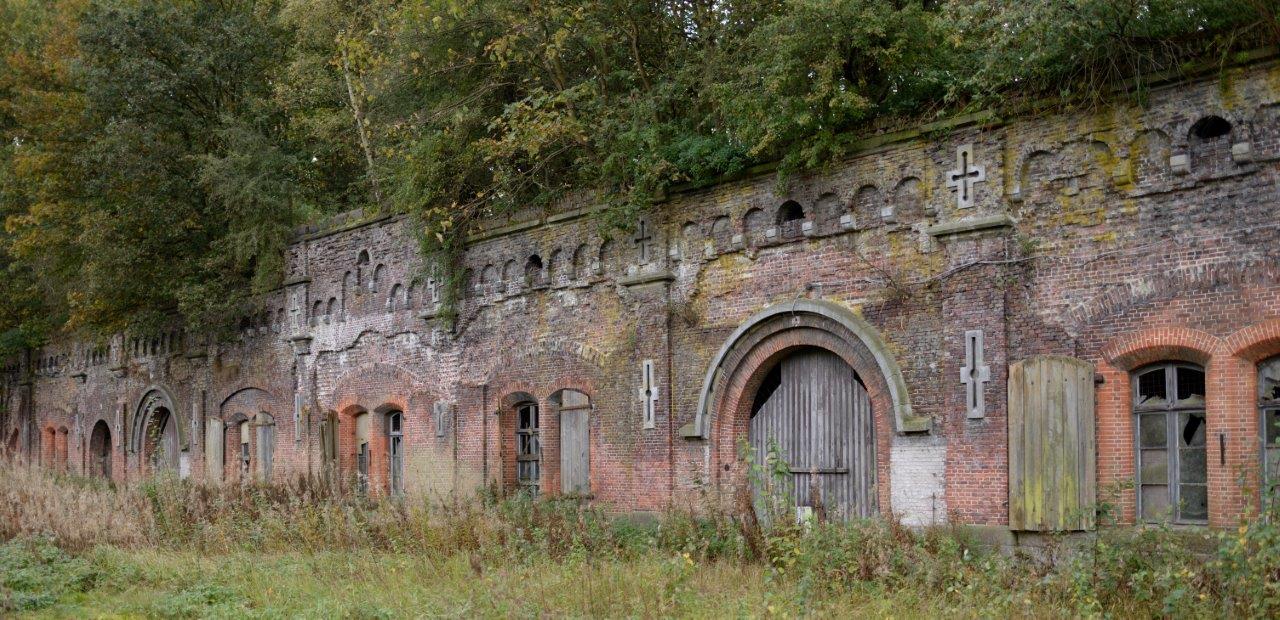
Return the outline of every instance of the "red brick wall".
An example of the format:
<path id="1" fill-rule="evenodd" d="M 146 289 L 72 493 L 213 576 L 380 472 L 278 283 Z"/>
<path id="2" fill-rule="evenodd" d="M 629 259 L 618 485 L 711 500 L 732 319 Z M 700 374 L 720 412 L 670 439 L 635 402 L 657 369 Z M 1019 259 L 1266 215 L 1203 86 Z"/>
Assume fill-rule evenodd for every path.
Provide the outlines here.
<path id="1" fill-rule="evenodd" d="M 1015 361 L 1039 354 L 1070 355 L 1094 363 L 1104 382 L 1098 388 L 1098 474 L 1101 487 L 1132 480 L 1134 465 L 1128 374 L 1141 360 L 1198 359 L 1207 369 L 1211 523 L 1227 526 L 1254 500 L 1257 478 L 1256 362 L 1280 351 L 1280 253 L 1275 224 L 1280 136 L 1276 66 L 1265 64 L 1233 71 L 1228 80 L 1170 85 L 1141 110 L 1119 103 L 1105 114 L 1058 114 L 979 125 L 958 123 L 928 135 L 882 136 L 854 157 L 782 182 L 767 173 L 677 193 L 646 215 L 653 233 L 651 260 L 641 265 L 639 247 L 629 234 L 602 231 L 586 198 L 576 198 L 545 213 L 529 210 L 493 222 L 471 239 L 461 266 L 471 277 L 454 326 L 442 321 L 430 290 L 435 279 L 404 219 L 355 215 L 303 232 L 288 251 L 286 284 L 243 319 L 240 337 L 225 343 L 175 329 L 158 336 L 120 335 L 104 349 L 72 340 L 54 342 L 0 368 L 0 395 L 8 405 L 0 430 L 19 432 L 24 452 L 41 455 L 43 429 L 68 427 L 67 462 L 79 472 L 92 425 L 102 419 L 111 426 L 115 478 L 133 480 L 144 470 L 142 456 L 128 452 L 140 398 L 155 385 L 166 387 L 185 436 L 190 475 L 204 476 L 205 423 L 229 416 L 224 403 L 250 387 L 273 397 L 252 405 L 276 418 L 275 481 L 320 473 L 320 423 L 332 411 L 338 413 L 341 470 L 354 469 L 353 411 L 404 411 L 407 492 L 434 497 L 514 484 L 512 393 L 527 392 L 542 406 L 543 493 L 559 491 L 558 425 L 552 395 L 571 388 L 590 396 L 590 480 L 594 503 L 618 511 L 659 511 L 674 506 L 701 508 L 741 486 L 731 445 L 747 431 L 742 416 L 760 375 L 792 341 L 784 338 L 742 352 L 715 415 L 717 433 L 709 441 L 680 432 L 695 419 L 707 369 L 728 335 L 759 310 L 808 297 L 856 312 L 885 341 L 884 353 L 900 368 L 911 411 L 932 421 L 927 434 L 899 433 L 884 392 L 885 379 L 851 339 L 823 329 L 804 336 L 847 359 L 870 389 L 876 421 L 878 491 L 882 512 L 894 510 L 893 497 L 926 497 L 942 518 L 965 523 L 1007 523 L 1006 368 Z M 983 330 L 989 371 L 983 418 L 967 417 L 960 377 L 967 330 Z M 945 180 L 963 143 L 986 172 L 972 208 L 961 209 Z M 644 429 L 640 391 L 642 361 L 653 360 L 658 392 L 656 428 Z M 1196 120 L 1214 113 L 1233 124 L 1230 135 L 1206 143 L 1187 134 Z M 385 488 L 386 436 L 380 417 L 372 424 L 374 487 Z M 893 474 L 893 458 L 938 457 L 910 472 L 941 471 L 939 480 Z M 790 200 L 803 208 L 805 226 L 774 231 L 780 206 Z M 1132 521 L 1134 497 L 1131 489 L 1112 498 Z M 530 284 L 524 267 L 536 254 L 545 270 Z M 1186 174 L 1170 166 L 1170 156 L 1186 154 L 1192 165 Z M 1216 458 L 1216 434 L 1227 433 L 1225 465 Z"/>

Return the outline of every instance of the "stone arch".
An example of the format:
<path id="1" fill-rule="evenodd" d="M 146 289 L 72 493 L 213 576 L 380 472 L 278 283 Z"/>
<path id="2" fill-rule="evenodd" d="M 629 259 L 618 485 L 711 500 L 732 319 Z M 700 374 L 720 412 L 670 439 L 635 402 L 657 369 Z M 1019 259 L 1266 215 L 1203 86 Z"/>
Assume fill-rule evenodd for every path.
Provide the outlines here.
<path id="1" fill-rule="evenodd" d="M 1237 131 L 1237 124 L 1217 114 L 1209 114 L 1198 119 L 1190 125 L 1185 136 L 1191 174 L 1202 178 L 1220 175 L 1233 169 L 1231 150 Z"/>
<path id="2" fill-rule="evenodd" d="M 806 212 L 800 203 L 795 200 L 787 200 L 778 207 L 775 219 L 779 239 L 793 239 L 802 235 L 802 223 L 808 218 Z"/>
<path id="3" fill-rule="evenodd" d="M 713 220 L 710 227 L 711 233 L 711 238 L 715 252 L 722 253 L 731 249 L 733 233 L 730 219 L 726 216 L 721 215 Z"/>
<path id="4" fill-rule="evenodd" d="M 812 217 L 816 229 L 824 234 L 840 229 L 840 219 L 845 214 L 839 197 L 836 193 L 828 191 L 819 195 L 814 204 Z"/>
<path id="5" fill-rule="evenodd" d="M 1038 191 L 1047 186 L 1055 161 L 1055 156 L 1049 150 L 1037 149 L 1027 153 L 1018 169 L 1018 174 L 1016 196 L 1022 200 L 1036 200 L 1039 196 Z"/>
<path id="6" fill-rule="evenodd" d="M 556 248 L 550 254 L 546 262 L 546 275 L 545 280 L 549 285 L 554 286 L 561 284 L 562 274 L 564 270 L 563 264 L 564 260 L 564 253 L 562 249 Z"/>
<path id="7" fill-rule="evenodd" d="M 86 461 L 88 465 L 88 475 L 101 477 L 109 480 L 112 479 L 112 449 L 113 445 L 110 426 L 104 419 L 98 419 L 91 430 Z"/>
<path id="8" fill-rule="evenodd" d="M 544 267 L 544 262 L 539 254 L 534 253 L 530 255 L 525 261 L 523 287 L 536 287 L 544 285 L 546 283 Z"/>
<path id="9" fill-rule="evenodd" d="M 738 511 L 749 506 L 749 478 L 738 451 L 739 442 L 748 436 L 752 411 L 758 391 L 778 364 L 795 353 L 816 349 L 835 355 L 852 370 L 857 381 L 864 387 L 871 407 L 872 460 L 866 463 L 874 469 L 876 505 L 891 506 L 890 456 L 894 433 L 930 431 L 930 418 L 913 416 L 903 375 L 876 329 L 855 314 L 831 301 L 801 300 L 773 305 L 748 319 L 727 339 L 706 374 L 694 423 L 681 431 L 687 437 L 709 439 L 709 475 L 715 479 L 718 487 L 736 502 Z"/>
<path id="10" fill-rule="evenodd" d="M 129 449 L 133 454 L 142 452 L 145 432 L 153 416 L 162 409 L 172 416 L 177 426 L 176 428 L 180 450 L 185 451 L 189 449 L 190 442 L 189 431 L 189 420 L 170 391 L 165 387 L 158 385 L 153 385 L 145 390 L 136 407 L 131 426 Z"/>
<path id="11" fill-rule="evenodd" d="M 572 253 L 569 271 L 569 280 L 577 280 L 586 276 L 588 263 L 587 254 L 588 251 L 585 244 L 579 244 Z"/>
<path id="12" fill-rule="evenodd" d="M 1171 142 L 1168 135 L 1158 129 L 1149 129 L 1139 133 L 1129 145 L 1129 160 L 1131 181 L 1136 185 L 1146 187 L 1157 186 L 1167 182 L 1169 174 L 1169 160 L 1171 153 Z"/>
<path id="13" fill-rule="evenodd" d="M 751 208 L 744 215 L 742 221 L 742 227 L 745 238 L 750 245 L 754 247 L 760 245 L 766 241 L 765 233 L 768 226 L 768 219 L 764 211 L 758 208 Z"/>
<path id="14" fill-rule="evenodd" d="M 891 221 L 909 223 L 923 219 L 925 215 L 921 180 L 914 176 L 902 178 L 894 189 L 890 215 Z"/>
<path id="15" fill-rule="evenodd" d="M 753 315 L 731 334 L 714 358 L 705 376 L 694 423 L 687 435 L 710 440 L 718 408 L 724 405 L 734 387 L 741 393 L 743 385 L 734 385 L 735 376 L 739 376 L 738 367 L 753 350 L 772 338 L 792 330 L 805 330 L 801 337 L 815 339 L 814 344 L 842 343 L 838 352 L 854 368 L 872 393 L 874 403 L 877 392 L 884 397 L 881 410 L 890 413 L 896 431 L 900 433 L 929 431 L 929 418 L 914 416 L 902 372 L 878 331 L 871 325 L 844 307 L 831 302 L 807 299 L 775 304 Z"/>
<path id="16" fill-rule="evenodd" d="M 697 223 L 690 221 L 686 221 L 681 228 L 681 235 L 678 248 L 679 258 L 683 260 L 697 260 L 703 253 L 703 243 L 701 227 Z"/>
<path id="17" fill-rule="evenodd" d="M 855 194 L 852 205 L 856 224 L 859 229 L 867 229 L 880 225 L 883 221 L 882 212 L 884 201 L 880 189 L 872 184 L 863 184 Z"/>

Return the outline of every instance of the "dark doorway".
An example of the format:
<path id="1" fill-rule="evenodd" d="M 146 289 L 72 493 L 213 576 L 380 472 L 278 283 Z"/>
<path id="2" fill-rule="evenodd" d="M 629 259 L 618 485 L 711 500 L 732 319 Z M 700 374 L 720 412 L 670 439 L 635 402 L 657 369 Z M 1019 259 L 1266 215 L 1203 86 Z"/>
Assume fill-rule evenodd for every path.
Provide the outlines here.
<path id="1" fill-rule="evenodd" d="M 758 471 L 753 473 L 755 508 L 762 519 L 796 517 L 841 520 L 873 516 L 877 511 L 874 429 L 870 400 L 867 391 L 850 366 L 834 353 L 818 348 L 803 348 L 785 357 L 766 376 L 754 401 L 748 435 Z"/>

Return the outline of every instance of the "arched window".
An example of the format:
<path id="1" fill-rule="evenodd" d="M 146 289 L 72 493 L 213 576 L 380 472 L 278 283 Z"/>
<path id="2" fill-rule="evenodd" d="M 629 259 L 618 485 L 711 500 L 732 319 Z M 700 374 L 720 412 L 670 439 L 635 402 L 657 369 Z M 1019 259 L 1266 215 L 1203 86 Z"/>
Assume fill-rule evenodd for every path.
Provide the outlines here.
<path id="1" fill-rule="evenodd" d="M 255 419 L 257 444 L 257 453 L 259 464 L 258 472 L 260 479 L 264 482 L 270 482 L 273 474 L 274 449 L 275 441 L 275 424 L 273 416 L 262 411 Z"/>
<path id="2" fill-rule="evenodd" d="M 515 432 L 516 452 L 517 483 L 520 490 L 537 496 L 539 488 L 541 457 L 541 448 L 539 436 L 539 410 L 537 402 L 528 401 L 516 405 L 516 428 Z"/>
<path id="3" fill-rule="evenodd" d="M 371 419 L 367 412 L 361 412 L 355 416 L 355 452 L 357 483 L 357 488 L 360 493 L 367 493 L 369 488 L 371 448 L 371 437 L 370 433 Z"/>
<path id="4" fill-rule="evenodd" d="M 1261 419 L 1260 432 L 1262 444 L 1262 488 L 1265 498 L 1272 497 L 1280 485 L 1280 355 L 1267 360 L 1259 365 L 1258 374 L 1258 400 Z"/>
<path id="5" fill-rule="evenodd" d="M 525 280 L 524 285 L 527 287 L 537 287 L 544 284 L 543 275 L 543 262 L 539 255 L 534 254 L 527 259 L 524 269 L 525 274 L 524 277 Z"/>
<path id="6" fill-rule="evenodd" d="M 780 205 L 778 210 L 776 223 L 778 227 L 779 235 L 780 239 L 792 239 L 800 236 L 802 232 L 801 228 L 805 215 L 803 209 L 799 203 L 793 200 L 789 200 Z"/>
<path id="7" fill-rule="evenodd" d="M 238 428 L 238 433 L 239 444 L 238 448 L 239 468 L 239 477 L 241 482 L 246 482 L 250 479 L 251 465 L 250 432 L 250 424 L 248 420 L 244 420 L 239 423 Z"/>
<path id="8" fill-rule="evenodd" d="M 388 479 L 389 492 L 393 495 L 403 495 L 403 417 L 401 411 L 391 411 L 387 415 L 388 449 L 389 464 Z"/>
<path id="9" fill-rule="evenodd" d="M 1134 412 L 1136 420 L 1138 488 L 1138 507 L 1140 518 L 1146 521 L 1172 520 L 1177 523 L 1206 523 L 1208 518 L 1205 401 L 1205 376 L 1202 367 L 1186 363 L 1159 363 L 1134 372 Z"/>

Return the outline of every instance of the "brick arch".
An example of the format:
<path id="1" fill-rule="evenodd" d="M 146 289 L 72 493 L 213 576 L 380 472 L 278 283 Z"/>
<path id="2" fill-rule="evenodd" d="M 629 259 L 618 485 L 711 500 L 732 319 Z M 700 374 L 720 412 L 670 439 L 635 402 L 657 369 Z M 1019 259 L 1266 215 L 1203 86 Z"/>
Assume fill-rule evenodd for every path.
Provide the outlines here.
<path id="1" fill-rule="evenodd" d="M 495 366 L 486 381 L 495 397 L 497 424 L 493 425 L 493 449 L 502 475 L 501 488 L 506 491 L 515 490 L 516 484 L 515 446 L 516 405 L 530 401 L 537 402 L 539 409 L 542 456 L 539 484 L 540 492 L 546 495 L 555 495 L 560 493 L 559 421 L 551 398 L 563 390 L 570 389 L 586 394 L 595 404 L 602 373 L 600 367 L 587 358 L 574 353 L 571 349 L 554 347 L 543 349 L 535 355 L 517 355 Z M 592 432 L 593 452 L 598 433 Z"/>
<path id="2" fill-rule="evenodd" d="M 850 366 L 868 393 L 872 405 L 878 504 L 883 507 L 890 507 L 889 456 L 892 436 L 895 430 L 927 430 L 928 426 L 912 415 L 902 374 L 874 328 L 846 310 L 829 302 L 805 300 L 773 306 L 751 318 L 729 338 L 708 372 L 695 427 L 701 426 L 702 436 L 710 440 L 714 478 L 719 486 L 737 501 L 740 509 L 749 503 L 747 473 L 737 449 L 738 443 L 747 436 L 751 410 L 755 395 L 768 372 L 783 358 L 801 348 L 815 347 L 834 353 Z"/>
<path id="3" fill-rule="evenodd" d="M 143 449 L 143 439 L 154 412 L 161 408 L 166 409 L 173 418 L 177 426 L 176 430 L 178 437 L 179 449 L 185 451 L 190 447 L 189 426 L 190 422 L 186 414 L 178 404 L 171 391 L 160 385 L 153 385 L 144 391 L 138 402 L 133 420 L 131 432 L 129 435 L 130 453 L 141 453 Z"/>
<path id="4" fill-rule="evenodd" d="M 345 475 L 353 475 L 356 470 L 356 418 L 362 414 L 370 414 L 370 492 L 377 494 L 387 492 L 389 487 L 388 456 L 389 445 L 386 430 L 386 414 L 392 411 L 401 411 L 403 418 L 406 451 L 415 451 L 424 449 L 426 438 L 433 435 L 426 431 L 435 397 L 418 376 L 398 365 L 378 362 L 362 365 L 345 373 L 337 382 L 325 410 L 335 412 L 337 440 L 337 467 Z"/>
<path id="5" fill-rule="evenodd" d="M 1224 339 L 1223 348 L 1233 356 L 1256 363 L 1280 354 L 1280 319 L 1272 319 L 1238 330 Z"/>
<path id="6" fill-rule="evenodd" d="M 1143 330 L 1114 338 L 1101 349 L 1097 370 L 1103 382 L 1097 389 L 1096 405 L 1099 500 L 1116 505 L 1121 523 L 1136 523 L 1136 493 L 1131 484 L 1137 475 L 1132 400 L 1132 372 L 1149 364 L 1165 361 L 1190 362 L 1202 366 L 1206 374 L 1206 431 L 1208 439 L 1209 523 L 1212 527 L 1229 525 L 1237 518 L 1243 505 L 1241 481 L 1242 465 L 1247 466 L 1248 454 L 1256 454 L 1256 446 L 1240 440 L 1249 428 L 1256 434 L 1257 423 L 1254 415 L 1242 415 L 1236 400 L 1241 380 L 1239 364 L 1231 363 L 1225 342 L 1216 336 L 1187 326 L 1170 326 Z M 1219 459 L 1218 433 L 1225 433 L 1229 439 L 1225 456 Z"/>
<path id="7" fill-rule="evenodd" d="M 1110 366 L 1128 372 L 1151 363 L 1168 360 L 1192 362 L 1208 368 L 1221 343 L 1219 338 L 1208 333 L 1188 327 L 1173 326 L 1148 329 L 1116 338 L 1102 348 L 1101 355 Z"/>
<path id="8" fill-rule="evenodd" d="M 692 431 L 694 436 L 710 440 L 714 419 L 735 369 L 762 339 L 772 334 L 803 326 L 826 332 L 835 338 L 830 342 L 842 344 L 834 352 L 846 359 L 862 379 L 870 392 L 883 391 L 889 399 L 881 410 L 889 414 L 892 424 L 885 429 L 900 432 L 929 431 L 929 418 L 914 415 L 903 375 L 895 359 L 877 330 L 867 322 L 841 306 L 831 302 L 805 299 L 773 305 L 748 319 L 728 338 L 712 362 L 705 376 Z"/>

